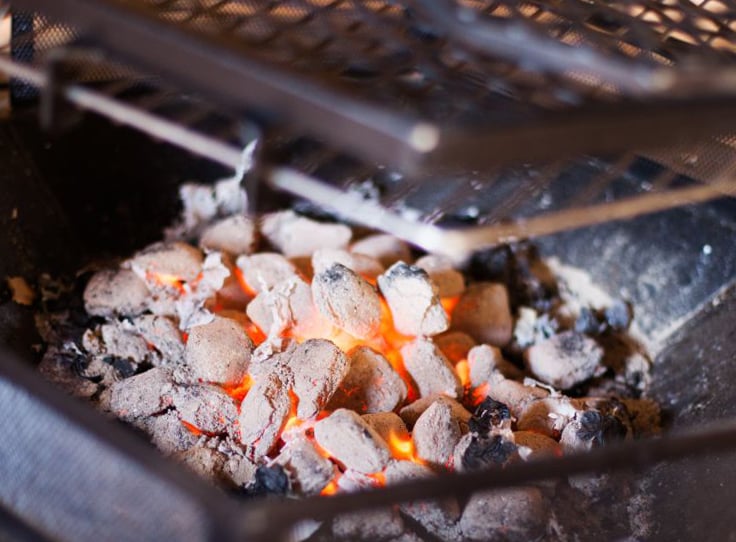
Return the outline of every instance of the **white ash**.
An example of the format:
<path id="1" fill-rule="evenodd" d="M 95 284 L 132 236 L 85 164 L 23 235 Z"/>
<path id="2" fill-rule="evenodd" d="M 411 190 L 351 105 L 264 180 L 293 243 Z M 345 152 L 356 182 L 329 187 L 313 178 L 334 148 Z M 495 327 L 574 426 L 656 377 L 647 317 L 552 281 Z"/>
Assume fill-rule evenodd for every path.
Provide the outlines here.
<path id="1" fill-rule="evenodd" d="M 534 487 L 521 487 L 492 491 L 486 491 L 473 494 L 464 509 L 460 525 L 463 534 L 468 540 L 488 541 L 490 533 L 503 533 L 503 539 L 510 541 L 523 541 L 539 539 L 545 534 L 550 503 L 541 490 Z"/>
<path id="2" fill-rule="evenodd" d="M 452 365 L 431 340 L 419 338 L 403 346 L 401 352 L 405 368 L 416 384 L 421 397 L 437 394 L 443 394 L 453 398 L 462 397 L 463 387 Z"/>
<path id="3" fill-rule="evenodd" d="M 391 313 L 395 329 L 404 335 L 417 336 L 429 336 L 436 335 L 448 329 L 449 323 L 448 317 L 440 301 L 437 288 L 432 282 L 428 274 L 423 270 L 417 267 L 408 265 L 403 262 L 397 262 L 382 275 L 378 277 L 378 285 L 387 303 Z"/>
<path id="4" fill-rule="evenodd" d="M 290 368 L 288 367 L 291 353 L 298 343 L 291 339 L 280 339 L 271 341 L 267 340 L 260 344 L 253 352 L 249 366 L 248 373 L 256 380 L 263 376 L 273 373 L 277 373 L 287 386 L 291 387 L 293 377 Z"/>
<path id="5" fill-rule="evenodd" d="M 417 456 L 431 465 L 438 467 L 450 467 L 455 447 L 462 436 L 462 432 L 459 421 L 453 414 L 451 406 L 440 401 L 436 401 L 425 410 L 413 426 L 412 437 Z"/>
<path id="6" fill-rule="evenodd" d="M 84 303 L 87 313 L 94 316 L 110 317 L 117 316 L 134 316 L 140 314 L 146 310 L 148 306 L 150 293 L 146 283 L 130 269 L 100 270 L 91 277 L 84 291 Z"/>
<path id="7" fill-rule="evenodd" d="M 147 342 L 133 330 L 131 326 L 113 319 L 110 323 L 102 324 L 94 330 L 88 329 L 82 337 L 82 345 L 87 352 L 96 356 L 103 356 L 107 355 L 129 360 L 135 364 L 141 363 L 152 358 L 149 354 L 154 354 L 149 349 Z"/>
<path id="8" fill-rule="evenodd" d="M 485 282 L 470 284 L 461 296 L 453 312 L 452 325 L 453 329 L 466 332 L 480 343 L 485 343 L 500 347 L 505 346 L 512 339 L 513 321 L 510 310 L 508 293 L 505 285 L 499 283 Z"/>
<path id="9" fill-rule="evenodd" d="M 314 436 L 317 443 L 347 468 L 363 473 L 368 474 L 383 470 L 389 462 L 390 454 L 387 444 L 370 425 L 355 412 L 345 409 L 339 409 L 315 424 L 314 429 Z"/>
<path id="10" fill-rule="evenodd" d="M 493 376 L 489 383 L 487 396 L 497 401 L 506 405 L 514 418 L 519 419 L 527 405 L 536 400 L 549 396 L 549 391 L 533 386 L 529 386 L 513 380 L 504 378 L 501 374 Z"/>
<path id="11" fill-rule="evenodd" d="M 272 289 L 260 292 L 248 305 L 246 311 L 249 318 L 272 340 L 291 329 L 298 336 L 308 336 L 314 333 L 321 326 L 321 317 L 314 306 L 311 287 L 298 276 L 293 276 L 275 285 Z"/>
<path id="12" fill-rule="evenodd" d="M 144 340 L 158 352 L 159 356 L 151 357 L 150 360 L 154 365 L 159 364 L 165 365 L 176 364 L 182 362 L 184 358 L 185 346 L 180 332 L 176 324 L 171 318 L 167 317 L 150 314 L 145 314 L 135 318 L 131 321 L 132 327 L 141 335 Z"/>
<path id="13" fill-rule="evenodd" d="M 532 345 L 545 340 L 552 336 L 557 330 L 558 326 L 556 321 L 550 319 L 546 314 L 541 316 L 533 308 L 521 306 L 518 310 L 518 315 L 514 325 L 513 335 L 515 344 L 520 348 L 526 348 Z"/>
<path id="14" fill-rule="evenodd" d="M 314 301 L 321 314 L 338 327 L 355 337 L 366 339 L 376 336 L 380 328 L 381 314 L 380 300 L 374 288 L 364 279 L 343 265 L 337 263 L 315 275 L 312 284 L 312 292 Z"/>
<path id="15" fill-rule="evenodd" d="M 376 487 L 376 479 L 369 474 L 362 473 L 348 468 L 341 474 L 337 480 L 337 484 L 338 493 L 352 493 L 371 489 Z"/>
<path id="16" fill-rule="evenodd" d="M 462 360 L 467 360 L 470 351 L 476 344 L 475 340 L 465 333 L 457 331 L 448 331 L 433 337 L 433 342 L 451 362 L 456 363 Z"/>
<path id="17" fill-rule="evenodd" d="M 505 360 L 499 348 L 494 346 L 483 344 L 471 348 L 467 356 L 471 386 L 476 387 L 481 386 L 493 378 L 495 374 L 499 374 L 508 379 L 519 379 L 523 378 L 523 372 L 513 364 Z"/>
<path id="18" fill-rule="evenodd" d="M 254 292 L 258 293 L 269 290 L 283 281 L 292 277 L 297 276 L 297 270 L 293 263 L 279 253 L 265 252 L 262 252 L 250 255 L 237 257 L 236 264 L 240 270 L 246 283 Z"/>
<path id="19" fill-rule="evenodd" d="M 333 464 L 326 458 L 321 455 L 309 439 L 303 436 L 289 440 L 281 450 L 274 463 L 282 466 L 289 477 L 292 490 L 299 494 L 307 496 L 317 494 L 333 479 L 335 469 Z"/>
<path id="20" fill-rule="evenodd" d="M 243 455 L 237 454 L 231 454 L 226 460 L 222 468 L 222 476 L 230 482 L 234 487 L 245 488 L 254 482 L 257 468 L 257 465 Z"/>
<path id="21" fill-rule="evenodd" d="M 403 241 L 391 235 L 385 234 L 374 234 L 365 237 L 353 243 L 350 247 L 350 252 L 369 256 L 379 261 L 385 267 L 389 267 L 399 261 L 408 262 L 412 262 L 411 251 L 408 245 Z"/>
<path id="22" fill-rule="evenodd" d="M 216 434 L 226 433 L 232 426 L 238 417 L 238 409 L 232 398 L 220 388 L 210 385 L 194 385 L 192 386 L 181 386 L 176 388 L 173 394 L 173 405 L 179 413 L 182 420 L 192 425 L 205 433 Z"/>
<path id="23" fill-rule="evenodd" d="M 276 374 L 271 373 L 256 381 L 242 402 L 240 408 L 239 423 L 240 441 L 246 448 L 250 459 L 256 461 L 261 459 L 273 449 L 277 442 L 291 410 L 291 399 L 288 393 L 289 389 Z"/>
<path id="24" fill-rule="evenodd" d="M 179 414 L 176 411 L 170 410 L 158 415 L 156 415 L 142 419 L 136 425 L 149 435 L 152 443 L 162 452 L 167 455 L 186 450 L 192 447 L 200 438 L 182 424 Z"/>
<path id="25" fill-rule="evenodd" d="M 231 272 L 222 259 L 221 253 L 215 252 L 207 255 L 204 260 L 201 271 L 195 283 L 183 285 L 184 293 L 178 297 L 175 303 L 175 308 L 179 321 L 180 329 L 184 330 L 196 325 L 206 324 L 212 321 L 214 316 L 210 311 L 204 308 L 206 303 L 222 286 L 226 278 L 230 276 Z"/>
<path id="26" fill-rule="evenodd" d="M 376 413 L 392 411 L 407 398 L 407 386 L 383 355 L 368 347 L 362 346 L 349 351 L 349 370 L 332 399 L 329 406 L 334 409 L 339 407 L 348 408 L 359 413 Z"/>
<path id="27" fill-rule="evenodd" d="M 220 251 L 235 255 L 251 254 L 257 244 L 256 226 L 251 219 L 241 214 L 236 214 L 215 222 L 204 229 L 199 240 L 199 246 L 203 249 L 211 251 Z"/>
<path id="28" fill-rule="evenodd" d="M 410 438 L 409 432 L 403 420 L 394 412 L 376 412 L 378 413 L 365 414 L 361 417 L 389 444 L 393 438 L 405 441 Z"/>
<path id="29" fill-rule="evenodd" d="M 415 263 L 416 266 L 426 271 L 433 282 L 437 287 L 439 296 L 443 298 L 459 296 L 465 290 L 465 280 L 462 274 L 454 268 L 452 260 L 444 256 L 438 255 L 429 255 L 419 258 Z"/>
<path id="30" fill-rule="evenodd" d="M 374 280 L 385 271 L 385 267 L 375 258 L 363 254 L 347 252 L 347 250 L 326 248 L 315 251 L 311 260 L 312 268 L 314 273 L 320 273 L 331 267 L 333 264 L 338 263 L 346 267 L 362 277 L 367 279 Z"/>
<path id="31" fill-rule="evenodd" d="M 222 481 L 222 471 L 227 460 L 226 455 L 214 448 L 209 447 L 206 443 L 199 441 L 194 446 L 183 451 L 174 453 L 172 456 L 182 464 L 203 478 L 213 483 L 217 483 Z"/>
<path id="32" fill-rule="evenodd" d="M 309 419 L 325 407 L 349 371 L 349 362 L 344 353 L 331 342 L 324 339 L 311 339 L 297 346 L 289 353 L 288 365 L 293 375 L 293 390 L 298 399 L 297 416 L 302 419 Z"/>
<path id="33" fill-rule="evenodd" d="M 214 184 L 184 183 L 179 190 L 180 199 L 183 205 L 183 209 L 180 222 L 165 231 L 166 240 L 176 240 L 198 236 L 201 230 L 218 217 L 245 213 L 247 209 L 247 196 L 240 183 L 243 172 L 250 168 L 253 146 L 249 145 L 244 151 L 241 171 L 237 172 L 233 177 L 220 180 Z"/>
<path id="34" fill-rule="evenodd" d="M 310 257 L 317 250 L 323 248 L 335 248 L 339 249 L 347 247 L 353 234 L 350 228 L 342 224 L 328 223 L 321 223 L 298 215 L 292 211 L 288 210 L 269 214 L 263 217 L 261 223 L 261 232 L 268 241 L 288 258 L 305 256 Z"/>
<path id="35" fill-rule="evenodd" d="M 439 500 L 429 501 L 417 501 L 400 504 L 401 511 L 418 522 L 430 532 L 438 535 L 444 539 L 456 540 L 460 538 L 458 523 L 461 513 L 457 500 L 452 497 Z M 400 482 L 419 479 L 432 476 L 433 472 L 430 468 L 410 461 L 392 461 L 386 469 L 385 474 L 387 486 Z"/>
<path id="36" fill-rule="evenodd" d="M 428 408 L 437 401 L 450 406 L 454 418 L 462 424 L 463 432 L 467 431 L 467 425 L 472 415 L 457 401 L 449 397 L 437 394 L 433 394 L 419 399 L 404 407 L 400 411 L 400 416 L 407 426 L 411 428 L 427 408 Z"/>
<path id="37" fill-rule="evenodd" d="M 235 321 L 227 318 L 215 317 L 211 323 L 194 327 L 190 329 L 185 351 L 185 361 L 190 374 L 193 379 L 207 382 L 228 383 L 238 383 L 246 376 L 253 348 L 252 342 L 243 328 Z"/>
<path id="38" fill-rule="evenodd" d="M 81 353 L 69 352 L 65 351 L 54 346 L 50 346 L 46 351 L 39 365 L 38 370 L 45 379 L 52 382 L 66 392 L 75 397 L 88 399 L 94 396 L 99 390 L 99 385 L 80 375 L 79 371 L 75 369 L 75 360 L 81 357 Z"/>
<path id="39" fill-rule="evenodd" d="M 201 271 L 204 258 L 200 250 L 186 243 L 180 242 L 165 243 L 161 242 L 149 246 L 135 254 L 132 258 L 123 263 L 123 267 L 131 269 L 144 281 L 152 273 L 175 277 L 185 282 L 195 281 Z"/>
<path id="40" fill-rule="evenodd" d="M 524 353 L 525 362 L 530 372 L 538 379 L 560 389 L 568 389 L 595 376 L 599 376 L 605 370 L 601 363 L 603 356 L 603 350 L 593 339 L 574 331 L 567 331 L 530 347 Z"/>
<path id="41" fill-rule="evenodd" d="M 172 405 L 174 389 L 170 373 L 162 368 L 153 368 L 142 373 L 117 382 L 111 386 L 110 406 L 114 414 L 125 421 L 161 413 Z"/>
<path id="42" fill-rule="evenodd" d="M 404 533 L 405 527 L 403 520 L 394 508 L 384 508 L 369 511 L 355 512 L 340 515 L 332 521 L 332 534 L 339 540 L 364 540 L 368 541 L 383 540 L 400 536 Z"/>

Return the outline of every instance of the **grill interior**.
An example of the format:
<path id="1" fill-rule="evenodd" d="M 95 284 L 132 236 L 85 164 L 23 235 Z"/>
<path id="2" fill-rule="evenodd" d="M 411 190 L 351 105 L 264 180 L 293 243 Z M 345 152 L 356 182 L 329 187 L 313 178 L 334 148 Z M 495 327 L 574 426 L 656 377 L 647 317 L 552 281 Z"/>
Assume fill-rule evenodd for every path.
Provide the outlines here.
<path id="1" fill-rule="evenodd" d="M 371 224 L 377 209 L 384 227 L 427 248 L 451 242 L 456 257 L 505 238 L 554 232 L 593 222 L 605 222 L 592 228 L 540 238 L 541 249 L 587 269 L 606 289 L 626 291 L 639 312 L 637 319 L 653 345 L 669 344 L 658 354 L 653 395 L 666 406 L 672 430 L 696 428 L 709 421 L 728 420 L 736 406 L 726 383 L 731 382 L 733 285 L 736 269 L 732 245 L 736 208 L 728 198 L 617 224 L 609 220 L 719 197 L 734 190 L 733 102 L 731 94 L 734 8 L 727 2 L 497 2 L 280 2 L 19 0 L 13 3 L 13 35 L 0 57 L 0 70 L 12 75 L 13 123 L 4 133 L 16 154 L 13 172 L 3 179 L 11 195 L 1 216 L 12 233 L 3 249 L 6 275 L 73 272 L 81 260 L 127 252 L 153 240 L 176 213 L 176 185 L 188 176 L 211 180 L 239 164 L 244 143 L 259 137 L 255 168 L 247 178 L 256 211 L 277 203 L 271 187 L 296 195 L 311 213 L 337 207 L 346 219 Z M 686 451 L 686 463 L 669 462 L 630 476 L 655 490 L 655 539 L 696 539 L 702 532 L 732 532 L 727 488 L 734 479 L 732 455 L 700 456 L 728 438 L 721 433 Z M 29 314 L 2 299 L 3 344 L 30 360 L 33 339 Z M 191 529 L 191 539 L 268 538 L 273 532 L 219 517 L 227 532 Z M 90 118 L 74 128 L 78 108 L 96 113 L 212 160 L 202 161 Z M 5 494 L 2 503 L 46 533 L 55 520 Z M 296 519 L 324 514 L 326 505 L 306 504 L 303 510 L 267 508 L 266 517 Z M 37 98 L 43 120 L 62 135 L 50 143 L 34 128 Z M 42 199 L 28 198 L 22 179 L 32 179 Z M 84 536 L 66 521 L 60 536 L 71 540 Z M 206 523 L 215 512 L 194 507 L 193 517 Z M 181 66 L 170 53 L 193 52 Z M 21 222 L 6 220 L 12 208 L 20 208 Z M 43 495 L 43 485 L 28 487 L 28 495 Z M 205 498 L 230 511 L 229 505 L 206 493 Z M 78 510 L 94 510 L 93 504 L 82 500 Z M 147 166 L 126 165 L 134 155 Z M 152 523 L 142 520 L 136 524 L 145 533 Z M 49 473 L 61 467 L 49 460 Z"/>

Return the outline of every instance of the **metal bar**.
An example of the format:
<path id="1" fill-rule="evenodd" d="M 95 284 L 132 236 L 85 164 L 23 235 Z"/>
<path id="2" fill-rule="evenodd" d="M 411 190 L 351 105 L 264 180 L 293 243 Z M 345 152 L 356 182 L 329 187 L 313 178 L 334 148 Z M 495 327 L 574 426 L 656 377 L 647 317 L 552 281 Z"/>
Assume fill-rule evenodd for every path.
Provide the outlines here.
<path id="1" fill-rule="evenodd" d="M 227 35 L 204 34 L 158 17 L 154 7 L 138 2 L 119 0 L 18 0 L 15 4 L 24 9 L 42 11 L 45 15 L 74 25 L 80 33 L 93 37 L 96 42 L 135 64 L 146 67 L 155 73 L 164 74 L 203 94 L 241 110 L 255 109 L 275 120 L 288 120 L 307 133 L 328 140 L 333 144 L 370 160 L 388 163 L 409 171 L 420 157 L 436 148 L 439 135 L 436 127 L 420 120 L 375 106 L 281 68 L 256 60 L 241 43 Z"/>
<path id="2" fill-rule="evenodd" d="M 667 436 L 600 448 L 587 453 L 574 454 L 560 458 L 550 458 L 512 465 L 508 467 L 461 473 L 443 473 L 429 478 L 393 485 L 391 487 L 328 498 L 323 497 L 309 498 L 298 501 L 285 502 L 277 509 L 268 510 L 266 514 L 274 514 L 269 520 L 271 541 L 275 539 L 280 527 L 286 528 L 303 519 L 326 520 L 345 513 L 412 501 L 425 501 L 453 496 L 460 498 L 467 497 L 475 491 L 506 488 L 543 480 L 558 479 L 573 475 L 642 469 L 664 461 L 671 461 L 736 450 L 736 420 L 726 420 L 702 428 Z"/>
<path id="3" fill-rule="evenodd" d="M 532 218 L 511 223 L 456 229 L 443 228 L 406 219 L 376 203 L 363 200 L 357 195 L 348 193 L 289 168 L 274 168 L 269 175 L 269 181 L 275 187 L 333 210 L 350 221 L 390 233 L 430 252 L 443 254 L 457 261 L 463 261 L 474 251 L 521 238 L 546 235 L 566 230 L 617 220 L 633 218 L 641 215 L 736 194 L 736 182 L 731 179 L 693 187 L 677 189 L 662 193 L 645 194 L 608 203 L 547 213 Z"/>

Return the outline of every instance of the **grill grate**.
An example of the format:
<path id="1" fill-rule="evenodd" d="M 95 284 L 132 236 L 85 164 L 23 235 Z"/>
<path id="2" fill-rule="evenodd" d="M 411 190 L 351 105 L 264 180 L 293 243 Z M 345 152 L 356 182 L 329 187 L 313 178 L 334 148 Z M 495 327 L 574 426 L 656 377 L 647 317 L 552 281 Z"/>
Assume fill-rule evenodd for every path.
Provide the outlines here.
<path id="1" fill-rule="evenodd" d="M 733 193 L 731 170 L 736 158 L 728 135 L 736 108 L 728 86 L 734 75 L 734 9 L 720 1 L 709 0 L 698 5 L 687 0 L 601 2 L 397 1 L 295 0 L 280 2 L 217 0 L 15 0 L 20 8 L 40 8 L 45 15 L 16 15 L 11 61 L 0 59 L 8 72 L 67 100 L 232 167 L 239 165 L 243 140 L 254 121 L 264 133 L 259 174 L 276 187 L 340 211 L 347 219 L 386 229 L 426 248 L 464 258 L 470 251 L 499 241 L 639 214 Z M 587 188 L 572 195 L 566 187 L 571 174 L 587 179 Z M 46 99 L 48 123 L 65 111 L 58 100 Z M 631 174 L 649 163 L 642 154 L 668 166 L 649 165 L 650 177 Z M 459 230 L 450 226 L 471 225 L 482 227 Z M 51 67 L 63 65 L 62 77 Z"/>

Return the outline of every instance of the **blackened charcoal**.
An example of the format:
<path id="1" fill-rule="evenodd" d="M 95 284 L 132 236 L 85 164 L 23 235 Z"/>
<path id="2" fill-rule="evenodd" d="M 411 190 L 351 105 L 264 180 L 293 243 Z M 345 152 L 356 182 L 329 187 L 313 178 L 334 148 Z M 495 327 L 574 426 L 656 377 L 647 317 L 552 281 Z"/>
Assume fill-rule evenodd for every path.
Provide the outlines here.
<path id="1" fill-rule="evenodd" d="M 517 447 L 514 443 L 507 440 L 500 435 L 495 435 L 491 437 L 474 436 L 471 441 L 462 458 L 462 465 L 465 470 L 477 470 L 495 466 L 501 466 L 507 463 L 517 452 Z"/>
<path id="2" fill-rule="evenodd" d="M 620 300 L 616 300 L 610 307 L 606 308 L 604 314 L 607 325 L 611 328 L 617 330 L 624 330 L 628 328 L 633 317 L 633 311 L 631 307 L 627 302 Z"/>
<path id="3" fill-rule="evenodd" d="M 128 359 L 115 356 L 105 356 L 103 359 L 104 362 L 110 365 L 124 378 L 128 378 L 134 375 L 137 369 L 137 365 L 133 363 Z"/>
<path id="4" fill-rule="evenodd" d="M 511 419 L 510 411 L 506 405 L 487 396 L 479 406 L 478 406 L 469 422 L 469 427 L 472 432 L 482 435 L 487 435 L 491 428 L 500 426 L 505 421 Z"/>
<path id="5" fill-rule="evenodd" d="M 284 469 L 279 465 L 269 466 L 261 465 L 256 470 L 254 482 L 246 488 L 246 494 L 253 497 L 276 496 L 285 496 L 289 490 L 289 481 L 288 476 Z"/>
<path id="6" fill-rule="evenodd" d="M 627 429 L 619 419 L 613 415 L 603 414 L 594 410 L 583 412 L 580 419 L 580 428 L 577 433 L 578 438 L 585 441 L 589 441 L 594 446 L 602 446 L 612 442 L 622 440 L 626 437 Z"/>

